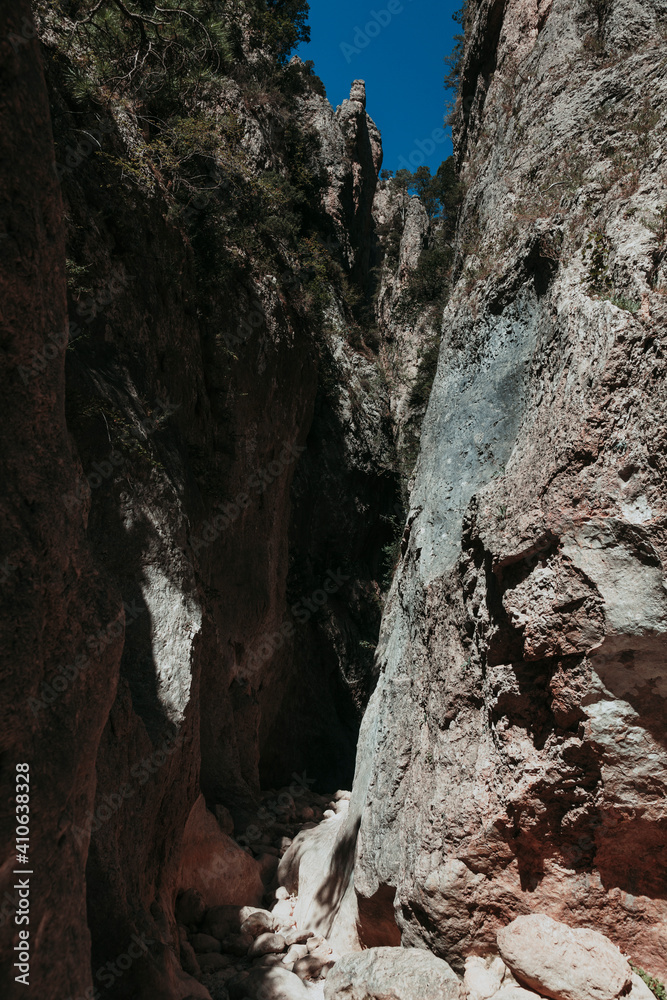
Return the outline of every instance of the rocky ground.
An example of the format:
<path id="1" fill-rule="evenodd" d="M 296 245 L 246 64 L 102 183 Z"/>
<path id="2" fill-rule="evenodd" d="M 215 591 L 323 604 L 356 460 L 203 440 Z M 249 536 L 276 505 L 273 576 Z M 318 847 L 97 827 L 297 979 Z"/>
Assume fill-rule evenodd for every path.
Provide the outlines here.
<path id="1" fill-rule="evenodd" d="M 262 905 L 207 905 L 206 897 L 217 890 L 210 880 L 203 893 L 193 886 L 180 891 L 176 905 L 182 969 L 201 984 L 201 991 L 190 995 L 187 1000 L 378 1000 L 564 1000 L 651 1000 L 660 995 L 660 984 L 636 968 L 607 937 L 591 929 L 575 929 L 544 914 L 523 915 L 498 930 L 494 949 L 467 957 L 461 976 L 445 961 L 423 948 L 383 947 L 337 951 L 319 931 L 318 909 L 309 900 L 305 912 L 301 896 L 308 896 L 308 846 L 315 846 L 320 868 L 332 859 L 321 846 L 331 842 L 331 831 L 322 838 L 323 827 L 339 828 L 349 808 L 349 792 L 339 791 L 330 797 L 305 792 L 295 801 L 291 787 L 265 793 L 264 830 L 253 827 L 235 839 L 240 849 L 252 858 L 262 873 Z M 222 837 L 230 835 L 232 820 L 225 807 L 216 807 L 217 821 Z M 254 884 L 244 870 L 249 898 L 256 899 Z M 257 835 L 257 842 L 247 844 L 248 836 Z"/>
<path id="2" fill-rule="evenodd" d="M 350 793 L 340 790 L 328 797 L 291 786 L 265 792 L 257 821 L 236 838 L 239 848 L 253 859 L 262 882 L 262 906 L 230 904 L 207 906 L 206 900 L 217 890 L 213 879 L 204 879 L 201 891 L 194 886 L 183 889 L 177 900 L 176 911 L 180 941 L 180 957 L 184 972 L 197 978 L 208 990 L 213 1000 L 242 1000 L 246 997 L 260 996 L 259 989 L 270 985 L 272 992 L 266 996 L 282 995 L 299 1000 L 303 997 L 323 998 L 324 979 L 339 957 L 324 936 L 308 926 L 308 919 L 298 919 L 298 885 L 290 884 L 294 854 L 308 832 L 316 830 L 319 824 L 341 819 L 348 809 Z M 248 903 L 257 901 L 256 875 L 240 862 Z M 224 806 L 216 806 L 216 817 L 223 838 L 233 832 L 233 820 Z M 217 848 L 229 882 L 227 843 L 221 839 Z M 215 848 L 206 860 L 207 871 L 214 870 Z M 201 865 L 194 869 L 194 876 L 201 885 Z"/>

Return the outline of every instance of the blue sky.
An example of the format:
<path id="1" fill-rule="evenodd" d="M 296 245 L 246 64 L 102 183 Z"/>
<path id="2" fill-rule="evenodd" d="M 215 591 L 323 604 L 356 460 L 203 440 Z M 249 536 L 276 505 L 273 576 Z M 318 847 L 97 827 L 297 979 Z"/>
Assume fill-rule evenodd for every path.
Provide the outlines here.
<path id="1" fill-rule="evenodd" d="M 298 50 L 302 59 L 313 59 L 317 73 L 324 82 L 330 102 L 335 107 L 348 97 L 353 79 L 365 79 L 368 112 L 381 130 L 384 150 L 384 168 L 395 170 L 409 165 L 413 171 L 420 161 L 435 170 L 451 152 L 450 133 L 432 135 L 437 130 L 444 130 L 445 101 L 447 96 L 443 83 L 445 72 L 444 58 L 453 48 L 453 35 L 461 30 L 451 16 L 462 5 L 460 0 L 361 0 L 310 0 L 311 42 Z"/>

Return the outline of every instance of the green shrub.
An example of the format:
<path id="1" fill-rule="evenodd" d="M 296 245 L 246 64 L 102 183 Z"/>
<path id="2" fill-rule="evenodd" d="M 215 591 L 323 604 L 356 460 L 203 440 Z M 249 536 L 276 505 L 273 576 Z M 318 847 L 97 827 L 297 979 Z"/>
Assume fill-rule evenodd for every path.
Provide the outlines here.
<path id="1" fill-rule="evenodd" d="M 623 297 L 609 296 L 609 301 L 614 305 L 626 311 L 633 313 L 633 314 L 638 312 L 641 306 L 641 302 L 637 300 L 634 300 Z"/>
<path id="2" fill-rule="evenodd" d="M 655 978 L 631 961 L 629 963 L 633 971 L 642 979 L 658 1000 L 667 1000 L 667 990 L 664 984 Z"/>
<path id="3" fill-rule="evenodd" d="M 584 258 L 587 268 L 586 276 L 589 290 L 599 294 L 608 293 L 612 288 L 612 279 L 608 272 L 609 243 L 606 237 L 599 230 L 590 233 L 584 248 Z"/>
<path id="4" fill-rule="evenodd" d="M 469 27 L 469 21 L 471 6 L 469 0 L 464 0 L 461 8 L 452 15 L 453 20 L 462 26 L 464 32 L 455 34 L 453 39 L 454 45 L 452 52 L 444 58 L 446 73 L 444 83 L 445 89 L 458 91 L 460 85 L 465 43 L 465 32 Z"/>
<path id="5" fill-rule="evenodd" d="M 453 250 L 441 239 L 436 239 L 432 246 L 422 251 L 417 266 L 409 275 L 405 295 L 407 301 L 421 305 L 434 303 L 443 304 L 447 293 L 453 257 Z"/>
<path id="6" fill-rule="evenodd" d="M 425 407 L 428 403 L 432 386 L 436 375 L 439 352 L 440 340 L 439 336 L 434 336 L 427 344 L 419 362 L 417 376 L 411 390 L 409 401 L 410 406 L 414 408 Z"/>

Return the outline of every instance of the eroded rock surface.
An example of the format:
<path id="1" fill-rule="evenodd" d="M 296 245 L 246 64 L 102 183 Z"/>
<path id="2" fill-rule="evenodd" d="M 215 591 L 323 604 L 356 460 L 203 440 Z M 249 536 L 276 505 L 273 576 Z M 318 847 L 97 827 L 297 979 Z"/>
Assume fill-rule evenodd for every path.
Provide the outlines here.
<path id="1" fill-rule="evenodd" d="M 667 195 L 661 164 L 665 155 L 664 3 L 612 5 L 597 26 L 592 9 L 564 0 L 543 4 L 484 2 L 471 4 L 455 143 L 466 192 L 459 227 L 458 281 L 444 315 L 438 370 L 426 413 L 401 562 L 385 612 L 379 655 L 381 675 L 362 727 L 347 831 L 358 827 L 354 880 L 362 927 L 378 927 L 378 915 L 364 922 L 363 909 L 380 903 L 387 923 L 395 917 L 405 943 L 429 947 L 462 971 L 465 955 L 492 947 L 498 925 L 536 909 L 603 932 L 654 975 L 666 975 L 667 855 L 664 656 L 666 647 L 664 449 L 666 296 L 664 211 Z"/>
<path id="2" fill-rule="evenodd" d="M 396 1000 L 463 1000 L 464 995 L 459 979 L 447 964 L 430 953 L 421 949 L 391 948 L 372 948 L 363 952 L 344 956 L 336 965 L 326 981 L 324 989 L 325 1000 L 367 1000 L 383 1000 L 387 997 L 392 997 Z"/>
<path id="3" fill-rule="evenodd" d="M 542 914 L 519 917 L 498 932 L 497 939 L 501 956 L 519 981 L 541 994 L 561 1000 L 612 1000 L 626 994 L 631 986 L 632 974 L 630 967 L 617 948 L 603 934 L 587 929 L 573 929 Z"/>

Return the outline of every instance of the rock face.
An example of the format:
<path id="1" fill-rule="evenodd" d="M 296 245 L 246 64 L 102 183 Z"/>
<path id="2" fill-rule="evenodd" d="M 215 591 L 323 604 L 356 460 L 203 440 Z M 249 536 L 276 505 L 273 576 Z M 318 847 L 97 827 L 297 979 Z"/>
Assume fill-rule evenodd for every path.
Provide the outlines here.
<path id="1" fill-rule="evenodd" d="M 290 1000 L 309 1000 L 313 995 L 295 974 L 277 967 L 264 970 L 254 970 L 246 977 L 237 983 L 232 981 L 229 987 L 230 1000 Z"/>
<path id="2" fill-rule="evenodd" d="M 497 956 L 491 960 L 472 955 L 468 957 L 465 962 L 464 985 L 469 1000 L 488 1000 L 489 997 L 494 996 L 500 991 L 506 971 L 506 967 L 502 959 Z"/>
<path id="3" fill-rule="evenodd" d="M 542 914 L 517 917 L 512 923 L 498 931 L 497 940 L 501 956 L 518 980 L 539 993 L 560 1000 L 613 1000 L 627 993 L 631 985 L 632 975 L 630 967 L 617 948 L 602 934 L 586 929 L 573 929 Z"/>
<path id="4" fill-rule="evenodd" d="M 357 840 L 354 880 L 362 930 L 378 923 L 362 916 L 370 905 L 398 923 L 404 944 L 427 946 L 461 970 L 466 954 L 494 946 L 496 928 L 520 914 L 538 910 L 602 931 L 656 976 L 667 973 L 665 675 L 667 628 L 664 479 L 665 333 L 667 327 L 664 210 L 665 79 L 660 71 L 666 10 L 662 2 L 610 4 L 598 24 L 590 7 L 563 0 L 537 4 L 485 0 L 470 4 L 461 100 L 455 128 L 456 152 L 466 190 L 458 236 L 458 280 L 445 314 L 438 369 L 426 416 L 401 561 L 386 610 L 378 656 L 381 675 L 363 723 L 347 832 Z"/>
<path id="5" fill-rule="evenodd" d="M 197 799 L 188 818 L 183 835 L 180 868 L 177 881 L 177 888 L 186 891 L 193 889 L 198 891 L 207 908 L 220 905 L 257 905 L 261 902 L 264 890 L 258 863 L 229 837 L 221 831 L 214 816 L 206 810 L 203 794 Z"/>
<path id="6" fill-rule="evenodd" d="M 77 828 L 84 828 L 95 795 L 95 763 L 102 731 L 117 689 L 119 663 L 126 620 L 120 593 L 96 563 L 86 536 L 87 504 L 69 512 L 60 500 L 78 484 L 78 462 L 64 418 L 64 366 L 68 332 L 65 274 L 65 236 L 62 200 L 55 173 L 50 113 L 40 53 L 27 0 L 20 0 L 0 10 L 0 59 L 2 66 L 0 149 L 0 257 L 2 409 L 2 516 L 0 653 L 2 757 L 2 859 L 0 863 L 0 973 L 4 996 L 12 1000 L 33 990 L 45 996 L 83 996 L 92 986 L 84 875 L 90 832 L 77 837 Z M 30 795 L 28 864 L 21 866 L 16 850 L 18 795 Z M 29 922 L 14 923 L 20 899 L 17 878 L 29 883 Z M 28 931 L 29 962 L 18 962 L 19 930 Z M 17 789 L 17 769 L 30 778 Z M 23 867 L 34 875 L 16 876 L 12 870 Z"/>
<path id="7" fill-rule="evenodd" d="M 32 981 L 44 995 L 80 997 L 102 984 L 111 998 L 207 996 L 183 970 L 174 908 L 178 891 L 197 886 L 208 901 L 237 899 L 226 876 L 240 856 L 212 819 L 216 804 L 229 810 L 237 837 L 261 824 L 260 780 L 350 782 L 359 720 L 372 683 L 372 656 L 357 654 L 360 639 L 372 640 L 380 618 L 377 553 L 394 500 L 391 435 L 384 424 L 388 403 L 372 356 L 363 356 L 347 342 L 345 307 L 336 297 L 324 377 L 303 288 L 292 286 L 292 258 L 273 274 L 251 266 L 225 289 L 203 294 L 201 268 L 164 178 L 125 173 L 146 140 L 131 102 L 92 104 L 68 90 L 75 53 L 58 47 L 73 24 L 41 4 L 37 27 L 23 2 L 3 20 L 3 136 L 7 200 L 2 244 L 7 416 L 5 430 L 7 544 L 0 581 L 13 634 L 2 635 L 8 705 L 3 748 L 12 761 L 28 760 L 41 793 L 32 849 L 45 879 L 31 918 L 46 936 L 34 938 Z M 381 146 L 357 89 L 339 119 L 323 97 L 313 95 L 339 157 L 335 179 L 337 210 L 328 230 L 348 234 L 340 272 L 363 286 Z M 249 110 L 237 84 L 229 77 L 209 110 L 223 122 L 234 112 L 245 180 L 268 170 L 288 171 L 287 154 L 271 145 L 277 121 L 272 111 Z M 1 960 L 11 982 L 13 826 L 3 826 Z M 310 169 L 325 176 L 327 137 L 312 126 Z M 251 858 L 244 854 L 241 881 L 256 902 L 263 890 Z M 295 129 L 307 126 L 310 90 L 291 107 Z M 337 518 L 308 543 L 307 527 L 329 507 Z M 342 540 L 354 539 L 348 564 L 333 562 Z M 130 963 L 119 976 L 104 971 L 120 958 Z M 48 102 L 56 128 L 54 153 Z M 330 478 L 312 484 L 323 468 Z M 202 865 L 212 878 L 199 883 Z"/>
<path id="8" fill-rule="evenodd" d="M 378 174 L 382 164 L 382 144 L 379 130 L 366 111 L 365 81 L 358 80 L 353 82 L 349 97 L 334 112 L 328 102 L 316 95 L 312 95 L 305 101 L 301 112 L 302 120 L 319 134 L 321 145 L 320 156 L 327 180 L 325 203 L 328 214 L 335 224 L 337 237 L 343 247 L 354 277 L 364 286 L 368 280 L 373 240 L 372 210 Z"/>
<path id="9" fill-rule="evenodd" d="M 463 1000 L 463 993 L 459 979 L 447 964 L 425 950 L 394 948 L 371 948 L 359 954 L 348 954 L 338 961 L 326 981 L 324 989 L 325 1000 L 385 1000 L 388 996 L 394 1000 Z"/>

